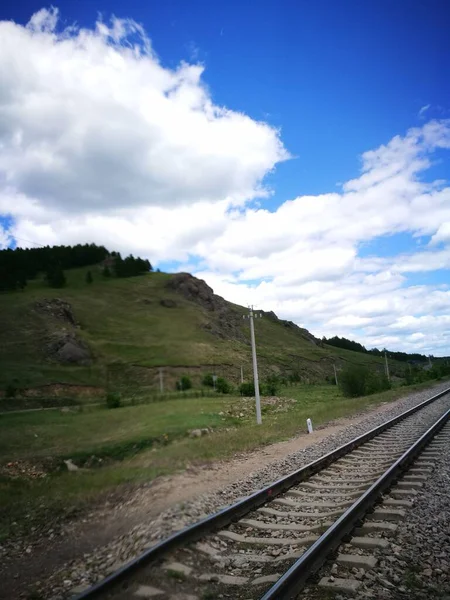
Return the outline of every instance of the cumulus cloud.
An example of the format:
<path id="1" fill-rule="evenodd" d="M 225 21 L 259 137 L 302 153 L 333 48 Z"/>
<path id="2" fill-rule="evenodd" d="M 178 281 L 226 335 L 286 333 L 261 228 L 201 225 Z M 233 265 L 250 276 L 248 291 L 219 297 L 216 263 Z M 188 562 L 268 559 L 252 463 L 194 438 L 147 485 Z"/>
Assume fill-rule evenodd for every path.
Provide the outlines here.
<path id="1" fill-rule="evenodd" d="M 94 213 L 103 214 L 131 206 L 158 206 L 169 207 L 200 202 L 217 202 L 227 199 L 230 204 L 237 204 L 268 192 L 262 187 L 262 178 L 280 161 L 288 157 L 276 129 L 242 114 L 214 104 L 202 79 L 203 65 L 182 63 L 174 70 L 161 65 L 144 30 L 135 21 L 112 18 L 110 25 L 99 21 L 93 30 L 70 27 L 58 31 L 58 10 L 43 10 L 33 15 L 26 27 L 10 22 L 0 22 L 0 166 L 5 194 L 23 194 L 28 201 L 28 210 L 37 205 L 48 210 L 75 214 Z"/>
<path id="2" fill-rule="evenodd" d="M 411 277 L 450 267 L 450 189 L 446 182 L 427 179 L 427 170 L 433 163 L 433 151 L 450 149 L 450 120 L 432 120 L 362 154 L 360 176 L 343 184 L 340 191 L 292 198 L 270 211 L 263 204 L 268 193 L 263 178 L 288 156 L 279 131 L 268 124 L 214 103 L 206 85 L 203 65 L 182 63 L 175 70 L 162 66 L 144 29 L 132 20 L 114 18 L 109 24 L 99 21 L 93 29 L 59 28 L 58 10 L 39 10 L 25 27 L 9 22 L 0 22 L 0 212 L 14 218 L 10 230 L 16 237 L 44 244 L 95 241 L 121 251 L 148 256 L 153 262 L 170 261 L 196 265 L 196 274 L 206 279 L 216 292 L 239 304 L 251 303 L 308 327 L 317 335 L 346 335 L 367 345 L 450 354 L 450 343 L 446 332 L 450 292 L 445 287 L 414 282 Z M 401 233 L 411 236 L 411 253 L 387 252 L 390 236 Z M 375 240 L 382 255 L 366 255 L 366 243 Z M 425 236 L 427 244 L 418 245 L 419 236 Z M 8 243 L 3 232 L 0 244 Z"/>

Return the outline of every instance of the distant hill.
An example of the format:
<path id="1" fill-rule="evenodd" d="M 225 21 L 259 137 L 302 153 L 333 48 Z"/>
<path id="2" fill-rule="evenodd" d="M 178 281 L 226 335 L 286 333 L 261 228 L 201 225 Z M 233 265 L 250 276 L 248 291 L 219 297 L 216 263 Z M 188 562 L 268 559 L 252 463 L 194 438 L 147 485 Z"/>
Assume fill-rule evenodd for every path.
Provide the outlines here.
<path id="1" fill-rule="evenodd" d="M 27 388 L 48 384 L 71 384 L 104 386 L 118 378 L 136 385 L 158 386 L 159 368 L 164 367 L 164 383 L 173 389 L 175 378 L 187 373 L 197 382 L 207 372 L 213 372 L 238 383 L 242 365 L 245 379 L 251 379 L 251 356 L 248 320 L 241 317 L 249 311 L 218 297 L 206 283 L 185 273 L 171 275 L 159 272 L 124 278 L 103 276 L 104 262 L 97 265 L 64 270 L 67 286 L 61 289 L 50 289 L 42 273 L 28 282 L 24 290 L 0 293 L 0 391 L 9 384 Z M 383 358 L 327 345 L 307 331 L 288 321 L 280 320 L 273 312 L 267 312 L 255 324 L 258 359 L 262 377 L 275 372 L 307 382 L 317 382 L 333 376 L 333 364 L 339 369 L 348 363 L 369 365 L 375 368 L 383 369 Z M 391 361 L 391 372 L 400 376 L 405 372 L 405 363 Z M 92 283 L 88 283 L 87 272 L 91 273 Z"/>

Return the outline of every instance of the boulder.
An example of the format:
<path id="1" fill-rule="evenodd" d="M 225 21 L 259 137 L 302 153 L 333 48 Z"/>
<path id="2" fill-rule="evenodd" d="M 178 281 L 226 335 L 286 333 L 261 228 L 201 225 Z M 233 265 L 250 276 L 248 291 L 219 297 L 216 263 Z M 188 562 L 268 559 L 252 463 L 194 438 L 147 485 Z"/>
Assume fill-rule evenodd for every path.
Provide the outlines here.
<path id="1" fill-rule="evenodd" d="M 65 363 L 81 364 L 85 362 L 90 360 L 90 353 L 74 341 L 70 340 L 65 343 L 57 352 L 57 357 L 60 362 Z"/>
<path id="2" fill-rule="evenodd" d="M 69 364 L 88 365 L 92 363 L 92 358 L 90 350 L 86 343 L 79 338 L 75 333 L 65 331 L 52 333 L 49 337 L 48 336 L 45 350 L 48 357 L 49 358 L 63 364 Z"/>
<path id="3" fill-rule="evenodd" d="M 200 429 L 195 429 L 190 432 L 189 437 L 193 438 L 197 438 L 202 436 L 202 430 Z"/>
<path id="4" fill-rule="evenodd" d="M 174 300 L 170 299 L 163 299 L 160 301 L 160 305 L 167 308 L 173 308 L 177 307 L 177 303 Z"/>

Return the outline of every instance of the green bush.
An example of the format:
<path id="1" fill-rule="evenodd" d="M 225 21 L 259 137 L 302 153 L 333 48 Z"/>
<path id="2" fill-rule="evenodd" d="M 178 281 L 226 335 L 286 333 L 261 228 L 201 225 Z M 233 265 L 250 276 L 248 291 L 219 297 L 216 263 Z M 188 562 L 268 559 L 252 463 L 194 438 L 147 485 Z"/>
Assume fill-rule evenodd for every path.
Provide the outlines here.
<path id="1" fill-rule="evenodd" d="M 271 396 L 275 396 L 278 392 L 279 387 L 280 383 L 280 379 L 276 374 L 275 376 L 274 374 L 267 377 L 266 380 L 263 393 L 266 395 Z"/>
<path id="2" fill-rule="evenodd" d="M 206 387 L 214 387 L 214 384 L 213 375 L 209 373 L 204 376 L 202 381 L 202 385 Z"/>
<path id="3" fill-rule="evenodd" d="M 339 377 L 339 385 L 345 397 L 355 397 L 368 395 L 390 389 L 391 385 L 385 374 L 377 371 L 370 371 L 367 367 L 350 366 L 340 372 Z"/>
<path id="4" fill-rule="evenodd" d="M 242 396 L 246 396 L 250 397 L 255 396 L 255 391 L 254 382 L 245 382 L 240 384 L 239 391 Z"/>
<path id="5" fill-rule="evenodd" d="M 366 395 L 366 384 L 369 374 L 368 369 L 364 367 L 350 366 L 340 372 L 339 379 L 339 385 L 344 396 L 349 397 L 356 397 Z"/>
<path id="6" fill-rule="evenodd" d="M 106 397 L 106 403 L 108 408 L 111 409 L 118 408 L 122 405 L 121 398 L 121 394 L 117 392 L 108 392 L 107 396 Z"/>
<path id="7" fill-rule="evenodd" d="M 192 388 L 192 384 L 191 379 L 187 376 L 182 376 L 179 381 L 177 381 L 176 385 L 176 389 L 180 391 L 184 391 L 188 390 Z"/>
<path id="8" fill-rule="evenodd" d="M 5 397 L 8 398 L 14 398 L 16 395 L 18 391 L 18 390 L 14 384 L 8 384 L 5 389 Z"/>
<path id="9" fill-rule="evenodd" d="M 301 381 L 301 376 L 299 372 L 297 371 L 295 371 L 290 374 L 289 373 L 288 379 L 290 383 L 300 383 Z"/>
<path id="10" fill-rule="evenodd" d="M 227 394 L 231 393 L 232 389 L 232 387 L 230 383 L 226 381 L 223 377 L 219 377 L 216 382 L 216 388 L 217 392 L 225 394 Z"/>

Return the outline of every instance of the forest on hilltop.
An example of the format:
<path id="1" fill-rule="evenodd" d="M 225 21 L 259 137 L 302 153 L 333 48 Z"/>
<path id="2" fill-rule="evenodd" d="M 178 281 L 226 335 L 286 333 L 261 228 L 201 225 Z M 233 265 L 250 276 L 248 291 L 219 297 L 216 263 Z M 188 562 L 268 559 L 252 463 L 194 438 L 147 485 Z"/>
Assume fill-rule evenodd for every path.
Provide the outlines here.
<path id="1" fill-rule="evenodd" d="M 384 349 L 380 350 L 375 348 L 368 350 L 361 344 L 355 341 L 342 337 L 335 336 L 330 338 L 323 337 L 322 341 L 327 344 L 336 347 L 361 353 L 371 354 L 377 356 L 383 356 L 386 351 L 390 358 L 404 362 L 424 362 L 428 360 L 427 356 L 417 353 L 413 353 L 397 352 Z"/>
<path id="2" fill-rule="evenodd" d="M 66 283 L 64 270 L 104 263 L 102 272 L 105 277 L 115 276 L 120 277 L 127 277 L 151 271 L 153 270 L 151 263 L 146 259 L 130 256 L 123 258 L 119 252 L 109 252 L 105 247 L 94 244 L 79 244 L 72 246 L 49 246 L 34 248 L 25 248 L 6 249 L 0 251 L 0 291 L 11 291 L 24 289 L 28 281 L 36 278 L 40 273 L 44 273 L 46 281 L 50 287 L 64 287 Z"/>

